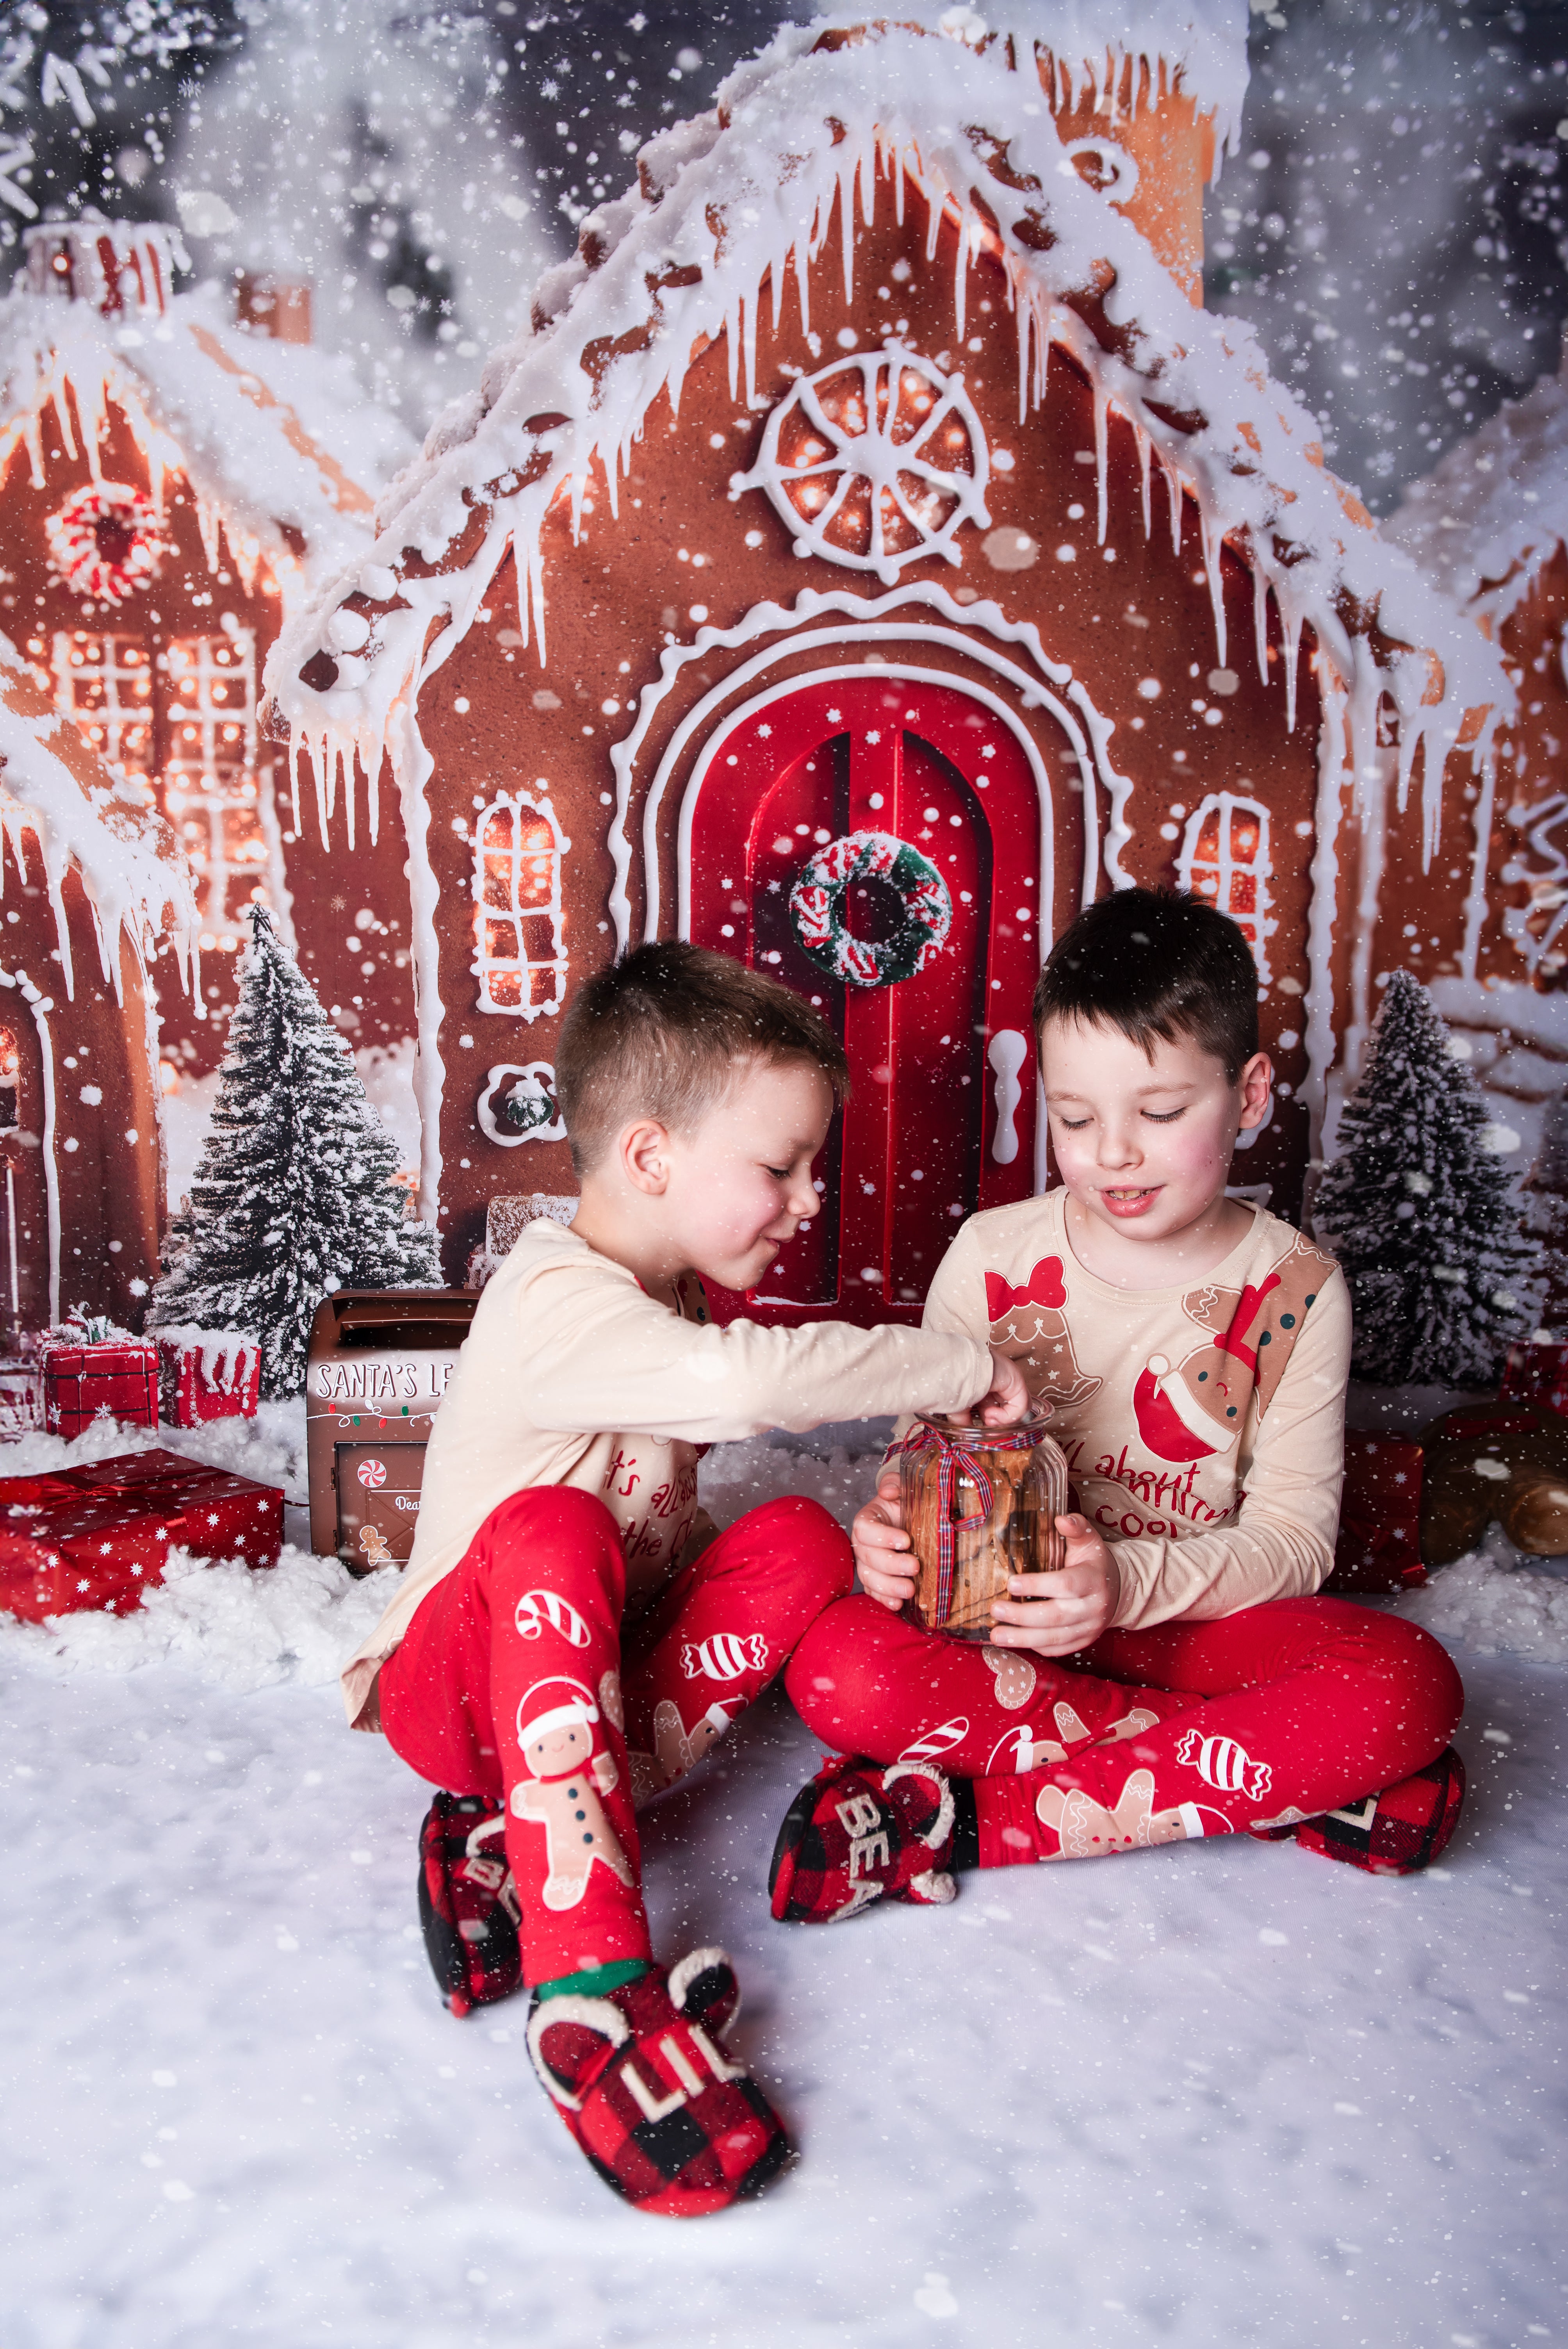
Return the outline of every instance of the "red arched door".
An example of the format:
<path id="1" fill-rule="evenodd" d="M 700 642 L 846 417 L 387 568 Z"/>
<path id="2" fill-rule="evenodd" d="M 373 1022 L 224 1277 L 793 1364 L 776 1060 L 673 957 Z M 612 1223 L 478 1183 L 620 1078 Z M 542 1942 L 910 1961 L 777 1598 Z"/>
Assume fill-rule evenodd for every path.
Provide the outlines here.
<path id="1" fill-rule="evenodd" d="M 975 1209 L 1026 1197 L 1033 1187 L 1037 1111 L 1028 1017 L 1039 961 L 1041 802 L 1030 760 L 1010 727 L 965 690 L 888 672 L 804 685 L 750 710 L 709 746 L 690 803 L 688 936 L 769 971 L 816 1003 L 845 1041 L 854 1088 L 819 1164 L 824 1210 L 780 1256 L 746 1309 L 757 1319 L 918 1319 L 927 1285 L 962 1217 Z M 859 832 L 892 835 L 936 865 L 952 905 L 946 940 L 913 975 L 887 985 L 861 985 L 828 974 L 802 947 L 789 900 L 804 865 L 824 847 Z M 850 885 L 841 916 L 851 935 L 876 946 L 893 936 L 904 916 L 891 885 L 874 878 Z"/>

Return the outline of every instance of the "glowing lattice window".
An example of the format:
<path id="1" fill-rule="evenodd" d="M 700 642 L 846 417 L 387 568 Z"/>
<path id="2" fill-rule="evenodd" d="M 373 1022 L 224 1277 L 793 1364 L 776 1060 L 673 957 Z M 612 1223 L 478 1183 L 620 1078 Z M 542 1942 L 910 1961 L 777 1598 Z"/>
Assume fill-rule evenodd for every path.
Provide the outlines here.
<path id="1" fill-rule="evenodd" d="M 1224 792 L 1206 796 L 1189 819 L 1178 869 L 1178 883 L 1233 917 L 1249 942 L 1264 984 L 1269 978 L 1266 941 L 1276 925 L 1268 917 L 1271 900 L 1267 884 L 1270 874 L 1268 811 L 1258 801 Z"/>
<path id="2" fill-rule="evenodd" d="M 53 666 L 58 708 L 76 721 L 87 743 L 144 805 L 154 806 L 154 673 L 150 645 L 140 636 L 61 631 L 53 637 Z"/>
<path id="3" fill-rule="evenodd" d="M 475 974 L 480 982 L 480 1009 L 527 1019 L 559 1010 L 563 1000 L 566 966 L 562 947 L 562 858 L 565 843 L 548 802 L 538 804 L 521 795 L 502 794 L 481 811 L 475 829 Z"/>
<path id="4" fill-rule="evenodd" d="M 198 875 L 203 945 L 232 949 L 242 941 L 243 914 L 265 879 L 268 850 L 263 826 L 256 764 L 254 642 L 251 631 L 236 628 L 231 635 L 171 640 L 169 646 L 164 715 L 168 746 L 163 772 L 163 808 Z"/>

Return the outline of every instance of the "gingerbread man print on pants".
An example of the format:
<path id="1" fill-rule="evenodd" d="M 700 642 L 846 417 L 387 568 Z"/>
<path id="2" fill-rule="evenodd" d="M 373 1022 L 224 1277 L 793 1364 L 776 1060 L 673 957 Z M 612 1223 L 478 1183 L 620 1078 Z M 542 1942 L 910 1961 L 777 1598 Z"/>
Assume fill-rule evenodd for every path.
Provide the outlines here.
<path id="1" fill-rule="evenodd" d="M 1050 1784 L 1042 1788 L 1036 1803 L 1037 1816 L 1057 1834 L 1059 1849 L 1054 1857 L 1068 1859 L 1107 1856 L 1114 1851 L 1150 1847 L 1203 1834 L 1203 1825 L 1192 1805 L 1153 1809 L 1154 1776 L 1149 1769 L 1132 1771 L 1125 1782 L 1114 1810 L 1109 1809 L 1082 1789 L 1064 1790 Z"/>
<path id="2" fill-rule="evenodd" d="M 633 1884 L 632 1869 L 601 1801 L 617 1785 L 618 1772 L 612 1754 L 593 1751 L 600 1710 L 585 1685 L 563 1675 L 536 1682 L 524 1694 L 518 1712 L 518 1741 L 531 1778 L 513 1785 L 510 1808 L 517 1818 L 544 1826 L 548 1871 L 542 1896 L 546 1908 L 558 1910 L 576 1907 L 583 1899 L 594 1862 L 603 1865 L 627 1888 Z"/>

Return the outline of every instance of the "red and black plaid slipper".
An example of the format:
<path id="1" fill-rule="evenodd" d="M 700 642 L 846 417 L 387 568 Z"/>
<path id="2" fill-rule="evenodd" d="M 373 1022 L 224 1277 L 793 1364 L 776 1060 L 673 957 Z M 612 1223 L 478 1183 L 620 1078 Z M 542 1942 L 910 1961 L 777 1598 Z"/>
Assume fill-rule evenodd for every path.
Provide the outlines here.
<path id="1" fill-rule="evenodd" d="M 954 1798 L 945 1775 L 933 1763 L 903 1761 L 885 1767 L 851 1757 L 830 1757 L 815 1778 L 795 1795 L 779 1832 L 769 1875 L 772 1915 L 780 1921 L 834 1921 L 853 1916 L 878 1899 L 888 1897 L 918 1905 L 942 1905 L 955 1898 L 956 1886 L 944 1868 L 953 1849 Z"/>
<path id="2" fill-rule="evenodd" d="M 1460 1756 L 1450 1745 L 1424 1769 L 1362 1802 L 1302 1822 L 1293 1829 L 1297 1843 L 1331 1858 L 1381 1875 L 1402 1875 L 1419 1871 L 1436 1859 L 1449 1844 L 1460 1820 L 1467 1778 Z"/>
<path id="3" fill-rule="evenodd" d="M 521 1985 L 520 1903 L 503 1848 L 504 1806 L 480 1796 L 459 1797 L 442 1791 L 437 1794 L 420 1829 L 419 1915 L 426 1946 L 439 1990 L 455 2015 L 509 1996 Z"/>
<path id="4" fill-rule="evenodd" d="M 640 2210 L 678 2217 L 701 2216 L 759 2193 L 792 2156 L 783 2125 L 749 2076 L 724 2053 L 719 2040 L 738 2010 L 739 1992 L 733 1968 L 723 1951 L 707 1949 L 691 1953 L 667 1974 L 659 1968 L 601 1998 L 567 1993 L 534 2002 L 527 2039 L 535 2069 L 591 2165 L 614 2190 Z"/>

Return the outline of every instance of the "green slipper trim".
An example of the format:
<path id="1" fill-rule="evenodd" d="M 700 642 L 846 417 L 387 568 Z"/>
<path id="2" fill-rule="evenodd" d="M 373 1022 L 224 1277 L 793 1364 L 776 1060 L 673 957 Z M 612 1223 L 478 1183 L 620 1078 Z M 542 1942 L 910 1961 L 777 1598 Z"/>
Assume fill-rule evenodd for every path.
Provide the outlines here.
<path id="1" fill-rule="evenodd" d="M 532 1996 L 539 2002 L 567 1994 L 602 1996 L 639 1979 L 652 1970 L 650 1961 L 627 1960 L 580 1971 L 534 1986 Z"/>

